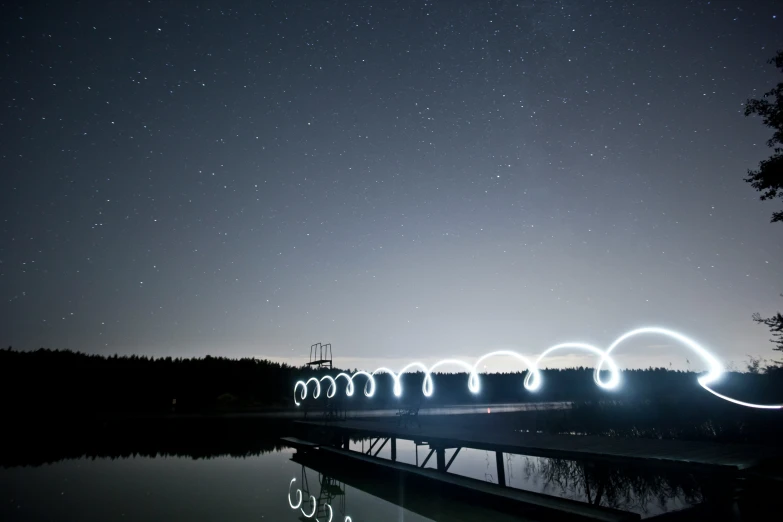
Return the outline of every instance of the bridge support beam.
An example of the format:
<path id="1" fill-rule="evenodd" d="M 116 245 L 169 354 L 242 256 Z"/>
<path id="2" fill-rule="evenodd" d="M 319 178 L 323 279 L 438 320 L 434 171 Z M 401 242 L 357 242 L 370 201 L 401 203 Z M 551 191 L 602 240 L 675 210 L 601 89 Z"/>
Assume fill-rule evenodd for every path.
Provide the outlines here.
<path id="1" fill-rule="evenodd" d="M 446 471 L 445 450 L 444 448 L 436 448 L 436 454 L 437 470 L 445 472 Z"/>
<path id="2" fill-rule="evenodd" d="M 430 450 L 427 456 L 423 462 L 420 467 L 423 468 L 424 468 L 434 452 L 435 452 L 435 449 L 430 449 Z"/>
<path id="3" fill-rule="evenodd" d="M 391 440 L 391 460 L 396 463 L 397 457 L 397 452 L 396 437 L 392 437 Z"/>
<path id="4" fill-rule="evenodd" d="M 505 487 L 507 485 L 506 482 L 505 471 L 503 459 L 503 453 L 497 450 L 496 455 L 496 462 L 497 470 L 498 484 Z"/>
<path id="5" fill-rule="evenodd" d="M 445 470 L 447 472 L 453 462 L 456 458 L 461 449 L 461 447 L 457 447 L 455 451 L 450 459 L 446 465 Z"/>
<path id="6" fill-rule="evenodd" d="M 385 438 L 383 441 L 383 442 L 378 448 L 373 455 L 374 457 L 378 455 L 383 448 L 390 439 L 391 438 Z"/>

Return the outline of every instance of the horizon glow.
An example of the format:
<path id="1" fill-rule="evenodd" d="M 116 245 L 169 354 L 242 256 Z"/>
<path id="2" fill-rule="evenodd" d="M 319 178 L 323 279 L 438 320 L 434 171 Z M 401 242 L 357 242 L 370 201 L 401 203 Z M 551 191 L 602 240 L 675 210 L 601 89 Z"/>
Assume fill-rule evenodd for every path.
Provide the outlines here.
<path id="1" fill-rule="evenodd" d="M 555 351 L 565 349 L 576 349 L 588 351 L 600 357 L 598 365 L 594 369 L 593 378 L 596 385 L 605 390 L 617 390 L 620 386 L 620 375 L 618 367 L 610 354 L 624 341 L 632 337 L 645 334 L 656 334 L 674 339 L 693 351 L 707 364 L 708 372 L 697 378 L 697 382 L 706 390 L 717 397 L 740 406 L 761 409 L 782 409 L 783 404 L 757 404 L 741 401 L 716 392 L 709 386 L 720 380 L 725 371 L 720 362 L 710 352 L 693 340 L 678 332 L 660 327 L 644 327 L 627 332 L 620 336 L 605 350 L 585 343 L 575 342 L 557 344 L 547 349 L 533 361 L 518 352 L 507 350 L 494 351 L 480 356 L 472 366 L 465 362 L 454 358 L 440 360 L 428 368 L 424 363 L 416 361 L 406 365 L 398 373 L 386 367 L 378 368 L 372 372 L 358 371 L 351 376 L 341 372 L 335 379 L 328 375 L 319 379 L 312 377 L 304 381 L 297 381 L 294 386 L 294 401 L 297 406 L 301 404 L 296 397 L 298 388 L 302 387 L 301 400 L 306 400 L 308 386 L 311 381 L 317 383 L 312 397 L 317 399 L 321 392 L 320 382 L 326 380 L 330 382 L 326 397 L 333 398 L 337 391 L 337 378 L 344 377 L 347 381 L 346 396 L 352 396 L 354 391 L 353 379 L 359 375 L 367 378 L 364 388 L 364 395 L 371 399 L 375 392 L 375 375 L 385 373 L 391 375 L 393 382 L 393 392 L 395 397 L 402 397 L 401 376 L 415 368 L 424 372 L 422 391 L 425 397 L 431 397 L 434 392 L 434 383 L 431 375 L 437 367 L 449 364 L 459 366 L 468 371 L 468 390 L 477 395 L 480 391 L 479 365 L 487 359 L 498 356 L 512 357 L 522 362 L 527 368 L 528 372 L 524 380 L 524 388 L 531 392 L 537 391 L 541 386 L 540 361 Z M 605 364 L 611 376 L 607 382 L 600 377 Z"/>

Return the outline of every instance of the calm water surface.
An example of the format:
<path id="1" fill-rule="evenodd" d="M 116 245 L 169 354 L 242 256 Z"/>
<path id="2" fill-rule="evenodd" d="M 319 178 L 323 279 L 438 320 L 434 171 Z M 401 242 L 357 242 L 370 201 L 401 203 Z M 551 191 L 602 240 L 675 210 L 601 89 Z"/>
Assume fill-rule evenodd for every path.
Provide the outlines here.
<path id="1" fill-rule="evenodd" d="M 108 458 L 68 460 L 36 467 L 14 467 L 0 470 L 0 489 L 2 496 L 1 520 L 9 521 L 68 520 L 97 521 L 125 520 L 130 521 L 173 520 L 205 521 L 222 520 L 247 521 L 253 520 L 296 521 L 303 515 L 299 510 L 291 510 L 288 498 L 288 486 L 292 478 L 298 479 L 292 490 L 292 500 L 296 500 L 296 488 L 302 482 L 302 467 L 290 460 L 294 449 L 284 449 L 261 455 L 245 458 L 221 457 L 195 460 L 181 457 L 136 457 L 112 459 Z M 342 493 L 332 503 L 335 521 L 347 515 L 357 522 L 365 520 L 430 520 L 348 486 L 342 486 Z M 306 469 L 310 487 L 316 498 L 321 493 L 318 473 Z"/>
<path id="2" fill-rule="evenodd" d="M 344 522 L 348 516 L 352 522 L 370 521 L 481 520 L 512 520 L 488 506 L 461 505 L 452 499 L 425 498 L 408 503 L 396 493 L 396 484 L 389 484 L 391 494 L 383 499 L 363 491 L 361 483 L 345 484 L 292 461 L 295 449 L 270 447 L 270 451 L 240 457 L 222 456 L 203 458 L 184 456 L 156 456 L 88 457 L 62 460 L 49 464 L 0 468 L 0 519 L 8 521 L 71 520 L 89 521 L 214 520 L 317 520 L 324 522 L 330 520 Z M 588 501 L 649 515 L 689 506 L 700 495 L 688 478 L 638 476 L 609 470 L 612 476 L 605 476 L 574 462 L 506 454 L 505 458 L 506 476 L 511 487 L 584 501 Z M 462 449 L 449 472 L 497 484 L 495 456 L 487 451 Z M 398 460 L 412 464 L 423 462 L 429 450 L 407 441 L 398 441 Z M 351 449 L 359 451 L 370 444 L 366 441 L 351 442 Z M 381 450 L 378 457 L 391 458 L 388 445 Z M 426 467 L 436 466 L 432 457 Z M 585 479 L 593 483 L 585 488 Z"/>

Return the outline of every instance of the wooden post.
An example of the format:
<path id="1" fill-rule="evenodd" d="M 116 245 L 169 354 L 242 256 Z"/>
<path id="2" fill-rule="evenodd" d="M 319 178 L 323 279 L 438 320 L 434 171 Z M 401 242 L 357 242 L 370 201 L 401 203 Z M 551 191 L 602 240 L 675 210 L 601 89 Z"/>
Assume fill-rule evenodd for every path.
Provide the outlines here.
<path id="1" fill-rule="evenodd" d="M 391 460 L 396 463 L 397 457 L 396 439 L 395 437 L 391 437 Z"/>
<path id="2" fill-rule="evenodd" d="M 445 448 L 437 448 L 436 453 L 437 471 L 445 471 L 446 466 L 445 457 Z"/>
<path id="3" fill-rule="evenodd" d="M 503 453 L 497 450 L 496 455 L 496 460 L 497 470 L 498 484 L 501 486 L 506 486 L 505 470 L 504 466 L 503 457 Z"/>

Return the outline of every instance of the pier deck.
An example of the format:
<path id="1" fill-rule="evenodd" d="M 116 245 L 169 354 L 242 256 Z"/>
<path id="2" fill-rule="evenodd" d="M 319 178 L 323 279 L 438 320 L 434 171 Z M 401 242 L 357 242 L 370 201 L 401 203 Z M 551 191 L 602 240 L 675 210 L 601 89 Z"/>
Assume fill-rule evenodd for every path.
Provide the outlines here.
<path id="1" fill-rule="evenodd" d="M 534 492 L 505 487 L 483 481 L 430 469 L 422 469 L 414 465 L 396 462 L 351 451 L 319 445 L 301 439 L 285 438 L 282 441 L 297 448 L 297 452 L 291 459 L 296 462 L 379 497 L 395 503 L 404 498 L 406 508 L 426 517 L 438 520 L 476 520 L 477 506 L 484 506 L 483 516 L 491 515 L 491 520 L 559 520 L 616 522 L 638 520 L 640 515 Z"/>
<path id="2" fill-rule="evenodd" d="M 629 439 L 575 435 L 552 435 L 536 433 L 525 433 L 509 430 L 483 430 L 479 427 L 440 427 L 436 424 L 417 426 L 400 426 L 394 421 L 380 420 L 352 420 L 336 422 L 299 421 L 295 423 L 306 429 L 325 431 L 341 436 L 395 438 L 425 442 L 432 448 L 471 448 L 524 455 L 584 461 L 609 461 L 636 465 L 677 467 L 692 471 L 713 472 L 717 471 L 732 472 L 749 469 L 763 462 L 783 461 L 783 449 L 748 445 L 649 439 Z"/>

